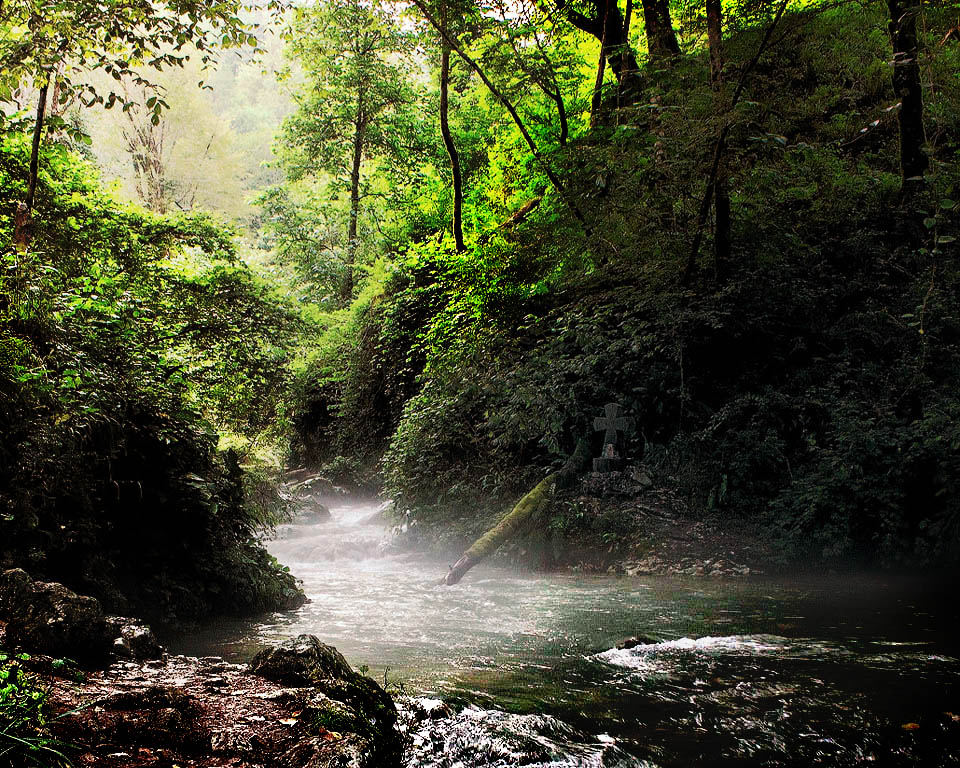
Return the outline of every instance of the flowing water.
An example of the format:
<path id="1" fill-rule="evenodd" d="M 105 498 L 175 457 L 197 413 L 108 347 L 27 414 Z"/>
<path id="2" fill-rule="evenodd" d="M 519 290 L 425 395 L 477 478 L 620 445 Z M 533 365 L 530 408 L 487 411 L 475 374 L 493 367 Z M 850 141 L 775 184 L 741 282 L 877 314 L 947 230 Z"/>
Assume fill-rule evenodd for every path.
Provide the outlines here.
<path id="1" fill-rule="evenodd" d="M 260 622 L 221 623 L 181 643 L 181 650 L 246 659 L 260 646 L 307 632 L 340 649 L 353 665 L 431 705 L 430 697 L 451 703 L 452 717 L 424 720 L 414 729 L 408 765 L 441 768 L 480 766 L 849 766 L 865 764 L 935 766 L 960 764 L 960 654 L 952 633 L 959 609 L 954 594 L 874 579 L 823 579 L 801 582 L 530 574 L 488 564 L 478 566 L 456 587 L 438 586 L 448 564 L 395 549 L 370 504 L 334 507 L 331 521 L 284 525 L 268 548 L 301 579 L 310 602 L 295 612 L 276 614 Z M 630 635 L 648 634 L 655 641 L 623 651 L 614 647 Z"/>

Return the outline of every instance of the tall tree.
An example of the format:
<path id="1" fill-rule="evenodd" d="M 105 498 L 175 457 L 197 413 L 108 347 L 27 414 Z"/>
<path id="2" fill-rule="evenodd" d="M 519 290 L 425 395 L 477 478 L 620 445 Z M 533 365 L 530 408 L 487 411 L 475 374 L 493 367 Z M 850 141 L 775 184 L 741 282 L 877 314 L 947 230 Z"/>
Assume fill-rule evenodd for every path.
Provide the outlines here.
<path id="1" fill-rule="evenodd" d="M 132 0 L 53 2 L 49 0 L 5 0 L 0 7 L 0 102 L 9 100 L 14 89 L 25 81 L 39 88 L 26 197 L 19 205 L 13 240 L 23 249 L 31 242 L 31 217 L 39 169 L 39 151 L 44 128 L 49 90 L 56 92 L 58 101 L 76 97 L 89 104 L 101 102 L 110 107 L 123 98 L 113 90 L 103 94 L 85 82 L 84 75 L 93 70 L 102 70 L 118 81 L 128 76 L 145 85 L 150 83 L 135 70 L 143 65 L 157 69 L 183 62 L 194 50 L 205 63 L 215 60 L 215 48 L 257 44 L 256 40 L 239 16 L 252 5 L 236 0 L 212 3 L 201 0 L 167 0 L 155 2 Z M 155 98 L 150 106 L 158 120 L 163 101 Z M 265 5 L 279 10 L 281 0 L 270 0 Z"/>
<path id="2" fill-rule="evenodd" d="M 680 51 L 679 43 L 674 29 L 669 7 L 668 0 L 641 0 L 648 50 L 651 59 L 658 60 L 678 55 Z"/>
<path id="3" fill-rule="evenodd" d="M 450 159 L 454 199 L 452 226 L 457 251 L 462 253 L 465 249 L 462 224 L 463 184 L 459 155 L 449 125 L 449 100 L 448 96 L 450 71 L 450 46 L 443 34 L 441 34 L 440 103 L 440 125 L 443 141 Z M 446 2 L 442 1 L 440 15 L 441 23 L 446 30 L 447 9 Z"/>
<path id="4" fill-rule="evenodd" d="M 585 13 L 575 7 L 567 0 L 556 0 L 557 6 L 575 27 L 595 37 L 601 44 L 601 53 L 616 77 L 621 100 L 627 105 L 635 103 L 642 93 L 642 84 L 640 80 L 636 57 L 628 38 L 628 29 L 617 3 L 612 1 L 608 4 L 607 0 L 588 0 Z"/>
<path id="5" fill-rule="evenodd" d="M 898 120 L 900 145 L 901 189 L 906 194 L 923 187 L 923 175 L 929 166 L 929 159 L 923 150 L 925 135 L 923 120 L 923 106 L 919 62 L 919 50 L 917 34 L 917 17 L 919 13 L 919 2 L 915 6 L 903 0 L 888 0 L 890 19 L 889 26 L 893 50 L 893 87 L 900 101 Z"/>
<path id="6" fill-rule="evenodd" d="M 409 136 L 414 124 L 413 105 L 416 100 L 408 75 L 413 40 L 400 27 L 388 8 L 360 0 L 324 0 L 312 6 L 295 9 L 289 54 L 300 63 L 308 80 L 298 97 L 298 110 L 284 123 L 283 162 L 291 181 L 327 174 L 331 179 L 329 187 L 335 196 L 345 186 L 349 196 L 345 246 L 342 250 L 341 301 L 349 301 L 354 291 L 354 270 L 360 245 L 359 230 L 364 195 L 364 164 L 373 157 L 390 157 L 396 171 L 411 154 Z"/>

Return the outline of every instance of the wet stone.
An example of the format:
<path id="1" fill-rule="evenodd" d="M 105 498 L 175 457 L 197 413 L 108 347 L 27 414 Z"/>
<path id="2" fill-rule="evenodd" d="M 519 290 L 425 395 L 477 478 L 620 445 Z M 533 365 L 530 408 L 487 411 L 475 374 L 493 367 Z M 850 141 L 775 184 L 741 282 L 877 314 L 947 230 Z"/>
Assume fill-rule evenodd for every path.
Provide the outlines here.
<path id="1" fill-rule="evenodd" d="M 648 634 L 641 634 L 626 639 L 616 645 L 616 648 L 620 650 L 625 650 L 640 646 L 658 644 L 660 640 Z"/>
<path id="2" fill-rule="evenodd" d="M 24 572 L 8 571 L 3 574 L 1 590 L 8 601 L 4 606 L 8 622 L 6 630 L 6 641 L 29 651 L 86 661 L 98 661 L 106 658 L 111 648 L 113 636 L 99 602 L 95 598 L 79 595 L 61 584 L 49 582 L 31 582 Z"/>
<path id="3" fill-rule="evenodd" d="M 295 638 L 258 653 L 250 663 L 250 671 L 262 677 L 292 685 L 308 686 L 322 679 L 340 678 L 354 674 L 346 660 L 336 649 L 321 642 L 313 635 L 300 635 Z"/>

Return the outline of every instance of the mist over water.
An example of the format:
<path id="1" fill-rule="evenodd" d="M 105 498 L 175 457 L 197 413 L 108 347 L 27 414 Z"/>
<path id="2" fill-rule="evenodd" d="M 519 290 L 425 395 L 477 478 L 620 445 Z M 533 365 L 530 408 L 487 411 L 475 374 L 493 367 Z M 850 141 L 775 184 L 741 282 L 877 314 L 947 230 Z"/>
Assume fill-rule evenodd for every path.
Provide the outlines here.
<path id="1" fill-rule="evenodd" d="M 923 588 L 871 579 L 826 578 L 801 582 L 530 574 L 481 563 L 456 588 L 438 585 L 449 563 L 395 548 L 372 503 L 333 506 L 331 521 L 282 525 L 268 549 L 300 579 L 311 602 L 297 610 L 260 621 L 223 623 L 180 641 L 178 650 L 247 659 L 259 647 L 302 633 L 313 633 L 382 682 L 400 683 L 410 696 L 442 698 L 454 705 L 452 718 L 422 722 L 412 734 L 409 766 L 639 766 L 736 765 L 948 765 L 960 756 L 960 662 L 951 629 L 957 616 L 956 600 L 937 601 Z M 628 636 L 644 634 L 658 641 L 622 651 L 614 647 Z"/>

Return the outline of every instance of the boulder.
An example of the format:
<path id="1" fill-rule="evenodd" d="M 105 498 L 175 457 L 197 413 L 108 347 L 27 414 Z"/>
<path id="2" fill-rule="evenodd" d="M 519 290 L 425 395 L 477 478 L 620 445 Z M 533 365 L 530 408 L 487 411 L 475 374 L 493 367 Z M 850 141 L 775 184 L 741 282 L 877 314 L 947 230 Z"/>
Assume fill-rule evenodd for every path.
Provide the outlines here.
<path id="1" fill-rule="evenodd" d="M 658 644 L 660 640 L 652 636 L 644 634 L 628 638 L 617 644 L 616 648 L 620 650 L 629 649 L 639 646 Z"/>
<path id="2" fill-rule="evenodd" d="M 352 670 L 344 657 L 333 647 L 325 644 L 313 635 L 300 635 L 277 646 L 263 650 L 255 656 L 250 665 L 251 673 L 288 685 L 313 688 L 302 708 L 303 716 L 311 721 L 322 737 L 326 732 L 346 732 L 356 734 L 361 750 L 370 756 L 369 765 L 390 765 L 398 763 L 402 750 L 402 742 L 396 727 L 397 713 L 393 700 L 375 681 Z M 313 754 L 308 761 L 294 763 L 313 766 L 325 765 L 320 754 Z"/>
<path id="3" fill-rule="evenodd" d="M 380 504 L 375 511 L 366 516 L 359 521 L 361 525 L 368 525 L 389 526 L 394 524 L 396 513 L 396 505 L 391 499 Z"/>
<path id="4" fill-rule="evenodd" d="M 366 742 L 352 734 L 340 739 L 332 739 L 329 733 L 324 734 L 306 739 L 300 741 L 283 755 L 282 764 L 288 768 L 368 768 L 378 763 L 371 763 Z"/>
<path id="5" fill-rule="evenodd" d="M 25 603 L 33 587 L 33 581 L 24 570 L 18 568 L 5 571 L 0 575 L 0 618 L 7 619 Z"/>
<path id="6" fill-rule="evenodd" d="M 296 521 L 303 524 L 315 524 L 324 522 L 328 522 L 331 518 L 331 512 L 327 506 L 314 499 L 310 499 L 296 516 Z"/>
<path id="7" fill-rule="evenodd" d="M 250 671 L 255 674 L 287 685 L 302 686 L 309 686 L 323 680 L 346 678 L 355 675 L 345 658 L 333 647 L 320 642 L 315 636 L 304 634 L 258 653 L 251 662 Z"/>
<path id="8" fill-rule="evenodd" d="M 25 582 L 21 574 L 6 572 L 3 579 L 4 608 L 7 618 L 6 640 L 9 644 L 18 645 L 27 650 L 84 661 L 101 660 L 107 657 L 111 648 L 113 636 L 100 604 L 95 598 L 79 595 L 61 584 L 42 582 Z"/>
<path id="9" fill-rule="evenodd" d="M 161 658 L 164 651 L 150 627 L 136 619 L 120 616 L 108 616 L 106 620 L 113 636 L 113 652 L 120 657 L 141 661 L 157 659 Z"/>

